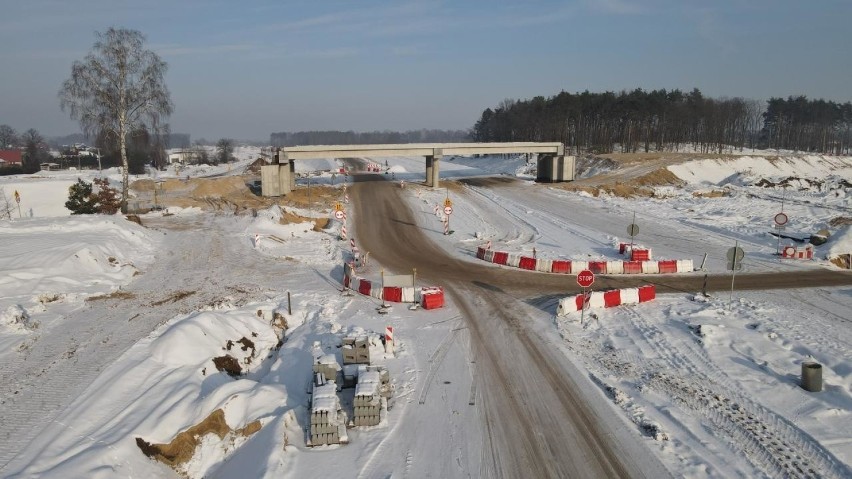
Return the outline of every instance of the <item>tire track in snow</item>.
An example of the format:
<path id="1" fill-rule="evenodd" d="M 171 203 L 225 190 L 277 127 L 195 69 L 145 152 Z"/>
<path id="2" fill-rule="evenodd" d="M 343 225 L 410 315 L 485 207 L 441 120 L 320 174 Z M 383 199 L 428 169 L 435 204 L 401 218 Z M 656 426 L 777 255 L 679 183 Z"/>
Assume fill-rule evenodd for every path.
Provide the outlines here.
<path id="1" fill-rule="evenodd" d="M 801 477 L 848 477 L 850 471 L 836 458 L 805 433 L 786 420 L 738 392 L 736 386 L 710 359 L 702 349 L 690 348 L 689 354 L 680 351 L 667 339 L 667 335 L 633 307 L 627 307 L 624 312 L 660 360 L 659 366 L 650 361 L 651 368 L 643 373 L 644 378 L 651 387 L 666 392 L 676 401 L 710 420 L 717 432 L 725 434 L 737 445 L 745 445 L 745 457 L 755 466 L 771 476 L 795 475 Z M 692 359 L 697 358 L 701 364 L 696 364 Z"/>

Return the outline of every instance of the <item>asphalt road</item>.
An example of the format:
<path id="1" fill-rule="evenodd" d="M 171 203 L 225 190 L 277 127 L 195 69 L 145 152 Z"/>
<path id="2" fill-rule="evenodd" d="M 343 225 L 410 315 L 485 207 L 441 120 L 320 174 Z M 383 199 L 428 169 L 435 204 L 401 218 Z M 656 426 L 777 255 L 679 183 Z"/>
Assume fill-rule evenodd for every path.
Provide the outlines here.
<path id="1" fill-rule="evenodd" d="M 564 359 L 564 355 L 529 327 L 533 318 L 525 312 L 530 304 L 546 304 L 541 299 L 580 291 L 572 275 L 553 275 L 503 268 L 452 257 L 423 234 L 406 202 L 400 196 L 400 188 L 373 175 L 358 176 L 353 188 L 357 237 L 364 250 L 389 271 L 403 273 L 416 266 L 418 278 L 442 285 L 461 310 L 471 334 L 471 349 L 476 362 L 478 386 L 483 393 L 485 452 L 481 477 L 662 477 L 668 475 L 659 463 L 649 458 L 649 453 L 619 437 L 617 422 L 603 420 L 611 411 L 607 405 L 596 404 L 578 391 L 591 387 L 588 379 L 578 375 Z M 736 279 L 737 290 L 773 289 L 852 285 L 852 273 L 817 270 L 784 274 L 739 274 Z M 699 292 L 705 287 L 705 278 L 698 276 L 659 275 L 598 277 L 595 283 L 597 289 L 656 284 L 659 292 Z M 726 291 L 730 289 L 730 275 L 706 277 L 706 291 Z"/>

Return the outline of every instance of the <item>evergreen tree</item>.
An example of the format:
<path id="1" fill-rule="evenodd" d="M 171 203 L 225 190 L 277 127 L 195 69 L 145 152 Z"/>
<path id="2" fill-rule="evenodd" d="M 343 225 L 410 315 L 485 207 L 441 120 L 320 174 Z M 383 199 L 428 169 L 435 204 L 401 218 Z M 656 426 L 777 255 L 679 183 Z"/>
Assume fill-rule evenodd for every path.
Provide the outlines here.
<path id="1" fill-rule="evenodd" d="M 64 205 L 74 214 L 93 214 L 98 212 L 97 205 L 97 199 L 92 193 L 93 185 L 78 178 L 77 183 L 69 187 L 69 198 Z"/>

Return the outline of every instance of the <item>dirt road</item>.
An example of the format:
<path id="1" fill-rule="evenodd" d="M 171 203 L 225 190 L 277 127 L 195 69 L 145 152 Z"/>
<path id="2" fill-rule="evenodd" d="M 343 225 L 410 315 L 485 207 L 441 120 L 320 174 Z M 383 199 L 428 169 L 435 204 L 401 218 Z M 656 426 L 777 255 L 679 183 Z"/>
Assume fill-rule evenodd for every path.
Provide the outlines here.
<path id="1" fill-rule="evenodd" d="M 359 241 L 382 266 L 394 272 L 405 272 L 416 264 L 418 276 L 443 285 L 461 310 L 469 328 L 484 410 L 484 426 L 489 449 L 484 456 L 482 477 L 661 477 L 666 474 L 658 463 L 618 437 L 617 425 L 606 419 L 610 409 L 589 402 L 579 391 L 588 387 L 587 379 L 579 377 L 557 349 L 536 333 L 526 308 L 532 307 L 520 300 L 579 291 L 573 276 L 550 275 L 500 268 L 454 258 L 423 235 L 405 201 L 399 197 L 399 189 L 381 181 L 364 181 L 355 184 L 356 229 Z M 852 284 L 852 274 L 824 270 L 783 274 L 743 274 L 737 276 L 738 289 L 793 288 Z M 701 291 L 704 278 L 655 275 L 651 277 L 600 277 L 595 284 L 602 288 L 655 283 L 661 291 Z M 707 291 L 727 290 L 730 286 L 729 276 L 714 276 L 707 279 Z"/>

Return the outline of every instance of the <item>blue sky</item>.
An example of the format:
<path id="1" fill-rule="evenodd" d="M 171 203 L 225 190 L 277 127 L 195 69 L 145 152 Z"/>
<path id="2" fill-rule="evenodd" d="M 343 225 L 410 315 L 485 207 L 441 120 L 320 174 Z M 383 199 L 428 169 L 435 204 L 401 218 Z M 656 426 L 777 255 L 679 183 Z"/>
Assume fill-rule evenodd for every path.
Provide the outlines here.
<path id="1" fill-rule="evenodd" d="M 32 127 L 49 136 L 77 132 L 79 127 L 60 110 L 57 93 L 74 60 L 82 59 L 94 43 L 94 33 L 112 26 L 138 29 L 147 36 L 148 46 L 170 64 L 166 80 L 175 104 L 171 130 L 202 138 L 268 139 L 271 132 L 319 129 L 366 130 L 450 129 L 471 127 L 484 109 L 506 98 L 525 98 L 567 91 L 698 87 L 709 96 L 740 96 L 758 99 L 799 94 L 845 102 L 852 100 L 852 2 L 845 0 L 716 0 L 438 1 L 424 0 L 370 1 L 308 0 L 304 1 L 96 0 L 0 0 L 0 121 L 22 131 Z"/>

